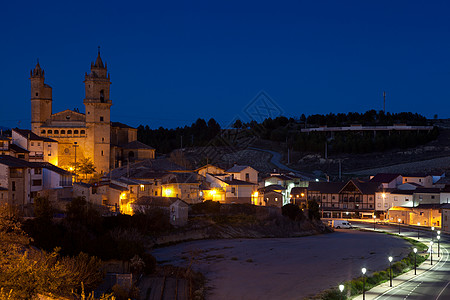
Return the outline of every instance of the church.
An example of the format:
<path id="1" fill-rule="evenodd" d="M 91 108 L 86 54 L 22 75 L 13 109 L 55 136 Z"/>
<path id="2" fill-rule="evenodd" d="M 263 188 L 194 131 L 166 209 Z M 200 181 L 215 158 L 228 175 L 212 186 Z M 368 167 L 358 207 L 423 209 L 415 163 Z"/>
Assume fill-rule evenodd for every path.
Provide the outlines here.
<path id="1" fill-rule="evenodd" d="M 34 69 L 30 71 L 31 91 L 31 131 L 39 136 L 53 139 L 58 142 L 58 166 L 66 168 L 85 158 L 90 158 L 93 162 L 97 173 L 105 173 L 112 169 L 132 162 L 155 158 L 155 149 L 149 146 L 137 141 L 137 129 L 118 122 L 110 122 L 110 111 L 113 103 L 110 97 L 110 75 L 107 70 L 107 64 L 102 61 L 99 49 L 96 61 L 91 63 L 90 72 L 85 74 L 85 96 L 84 101 L 85 113 L 80 112 L 76 109 L 72 110 L 68 109 L 57 113 L 52 113 L 52 88 L 45 83 L 45 72 L 40 66 L 38 61 Z"/>

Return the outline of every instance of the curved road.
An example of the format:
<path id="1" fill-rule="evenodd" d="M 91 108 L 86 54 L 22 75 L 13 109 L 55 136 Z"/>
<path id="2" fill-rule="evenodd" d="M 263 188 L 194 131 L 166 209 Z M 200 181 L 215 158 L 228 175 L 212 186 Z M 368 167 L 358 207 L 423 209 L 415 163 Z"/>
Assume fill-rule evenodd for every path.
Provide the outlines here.
<path id="1" fill-rule="evenodd" d="M 437 254 L 438 246 L 434 237 L 435 244 L 433 246 L 433 265 L 430 264 L 430 260 L 425 261 L 421 266 L 429 269 L 410 278 L 378 295 L 370 291 L 366 295 L 367 300 L 371 299 L 382 300 L 380 299 L 405 300 L 421 299 L 426 300 L 450 299 L 450 263 L 449 258 L 450 240 L 448 235 L 441 235 L 440 250 L 440 258 Z M 412 229 L 405 227 L 401 227 L 401 235 L 413 238 L 417 238 L 417 229 Z M 431 239 L 432 232 L 423 230 L 420 234 L 421 238 L 419 240 L 428 245 Z M 380 229 L 389 232 L 398 234 L 398 227 L 394 226 L 375 225 Z M 373 230 L 372 224 L 358 224 L 358 227 L 362 227 Z M 362 299 L 361 295 L 355 299 Z M 433 232 L 435 236 L 437 232 Z"/>
<path id="2" fill-rule="evenodd" d="M 293 172 L 300 175 L 306 179 L 307 180 L 314 180 L 315 177 L 311 174 L 309 174 L 292 169 L 281 163 L 281 159 L 282 155 L 279 153 L 274 151 L 263 149 L 251 147 L 247 148 L 249 149 L 263 152 L 270 153 L 272 156 L 270 162 L 277 167 L 282 170 Z"/>

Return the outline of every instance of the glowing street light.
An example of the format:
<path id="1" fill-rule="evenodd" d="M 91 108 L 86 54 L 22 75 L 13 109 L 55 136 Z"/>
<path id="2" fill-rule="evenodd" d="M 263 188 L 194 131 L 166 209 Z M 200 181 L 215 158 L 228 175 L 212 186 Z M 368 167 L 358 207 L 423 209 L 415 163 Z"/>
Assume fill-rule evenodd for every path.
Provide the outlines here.
<path id="1" fill-rule="evenodd" d="M 414 248 L 413 250 L 415 255 L 414 256 L 414 269 L 415 273 L 414 273 L 416 276 L 416 266 L 417 266 L 416 262 L 417 252 L 417 248 Z"/>
<path id="2" fill-rule="evenodd" d="M 365 274 L 367 270 L 366 268 L 362 268 L 362 271 L 361 269 L 363 276 L 363 300 L 365 300 Z"/>
<path id="3" fill-rule="evenodd" d="M 437 235 L 438 247 L 438 257 L 440 257 L 440 237 L 441 239 L 440 235 Z"/>
<path id="4" fill-rule="evenodd" d="M 434 233 L 435 227 L 434 226 L 430 229 L 432 229 L 432 241 L 434 241 Z"/>
<path id="5" fill-rule="evenodd" d="M 390 283 L 390 287 L 392 287 L 392 263 L 391 265 L 393 258 L 394 257 L 390 256 L 388 257 L 389 263 L 389 269 Z"/>
<path id="6" fill-rule="evenodd" d="M 373 215 L 373 220 L 374 232 L 376 230 L 375 225 L 376 227 L 376 221 L 375 223 L 376 217 L 377 216 Z"/>
<path id="7" fill-rule="evenodd" d="M 342 283 L 341 285 L 340 283 L 339 288 L 341 295 L 342 295 L 344 289 L 344 285 Z M 342 297 L 343 299 L 343 296 Z"/>
<path id="8" fill-rule="evenodd" d="M 433 241 L 431 241 L 430 244 L 430 249 L 431 261 L 431 265 L 433 265 L 433 246 L 432 248 L 433 244 Z"/>

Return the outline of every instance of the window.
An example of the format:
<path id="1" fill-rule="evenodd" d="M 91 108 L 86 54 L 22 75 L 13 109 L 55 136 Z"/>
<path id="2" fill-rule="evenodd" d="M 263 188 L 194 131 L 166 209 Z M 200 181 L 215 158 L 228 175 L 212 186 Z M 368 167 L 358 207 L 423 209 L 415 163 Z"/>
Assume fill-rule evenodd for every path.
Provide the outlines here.
<path id="1" fill-rule="evenodd" d="M 408 197 L 407 199 L 406 197 L 405 201 L 409 201 Z"/>
<path id="2" fill-rule="evenodd" d="M 326 198 L 325 194 L 322 198 L 322 199 L 326 199 Z"/>
<path id="3" fill-rule="evenodd" d="M 65 134 L 65 130 L 61 130 L 61 134 Z"/>
<path id="4" fill-rule="evenodd" d="M 104 117 L 102 116 L 100 116 L 100 122 L 103 122 L 104 121 Z"/>
<path id="5" fill-rule="evenodd" d="M 104 138 L 102 136 L 102 142 L 104 142 Z"/>
<path id="6" fill-rule="evenodd" d="M 38 180 L 32 180 L 32 186 L 41 186 L 42 184 L 42 180 L 40 179 L 36 179 Z"/>
<path id="7" fill-rule="evenodd" d="M 406 183 L 408 181 L 406 177 L 405 180 Z"/>
<path id="8" fill-rule="evenodd" d="M 47 132 L 45 130 L 41 130 L 41 134 L 45 134 Z"/>
<path id="9" fill-rule="evenodd" d="M 51 147 L 51 144 L 48 144 L 48 147 Z"/>
<path id="10" fill-rule="evenodd" d="M 59 134 L 59 130 L 54 130 L 54 134 Z"/>
<path id="11" fill-rule="evenodd" d="M 335 196 L 332 196 L 332 200 L 335 200 Z"/>
<path id="12" fill-rule="evenodd" d="M 432 194 L 431 199 L 435 199 L 435 196 L 433 195 Z"/>
<path id="13" fill-rule="evenodd" d="M 231 191 L 234 195 L 236 191 L 235 192 L 235 187 L 232 187 Z"/>
<path id="14" fill-rule="evenodd" d="M 66 115 L 66 119 L 69 120 L 70 120 L 70 115 Z"/>
<path id="15" fill-rule="evenodd" d="M 79 134 L 79 131 L 78 130 L 74 130 L 74 134 Z"/>
<path id="16" fill-rule="evenodd" d="M 134 192 L 133 191 L 133 187 L 130 187 L 130 193 L 133 194 Z"/>
<path id="17" fill-rule="evenodd" d="M 422 182 L 422 179 L 419 179 L 419 182 Z"/>
<path id="18" fill-rule="evenodd" d="M 42 143 L 38 142 L 38 146 L 41 146 L 41 144 Z"/>
<path id="19" fill-rule="evenodd" d="M 85 134 L 85 130 L 81 130 L 80 133 L 82 135 L 84 135 Z"/>
<path id="20" fill-rule="evenodd" d="M 104 156 L 104 152 L 105 151 L 101 150 L 101 156 Z"/>
<path id="21" fill-rule="evenodd" d="M 381 203 L 378 203 L 377 206 L 378 207 L 380 208 L 381 207 Z"/>
<path id="22" fill-rule="evenodd" d="M 144 185 L 140 185 L 140 191 L 145 191 L 145 186 Z"/>
<path id="23" fill-rule="evenodd" d="M 156 190 L 155 192 L 155 196 L 158 196 L 158 194 Z"/>
<path id="24" fill-rule="evenodd" d="M 34 146 L 34 142 L 31 142 L 31 146 Z"/>
<path id="25" fill-rule="evenodd" d="M 34 170 L 34 174 L 42 174 L 42 168 L 35 168 Z"/>
<path id="26" fill-rule="evenodd" d="M 52 130 L 48 130 L 48 134 L 52 134 Z"/>
<path id="27" fill-rule="evenodd" d="M 72 134 L 72 130 L 68 130 L 67 133 L 68 134 Z"/>
<path id="28" fill-rule="evenodd" d="M 246 173 L 245 176 L 245 181 L 250 181 L 250 177 L 249 173 Z"/>
<path id="29" fill-rule="evenodd" d="M 394 196 L 394 201 L 398 201 L 398 197 L 396 196 Z"/>
<path id="30" fill-rule="evenodd" d="M 15 181 L 12 181 L 12 191 L 16 191 L 16 186 Z"/>
<path id="31" fill-rule="evenodd" d="M 105 101 L 104 96 L 104 92 L 102 89 L 100 92 L 100 99 L 101 103 L 104 103 Z"/>

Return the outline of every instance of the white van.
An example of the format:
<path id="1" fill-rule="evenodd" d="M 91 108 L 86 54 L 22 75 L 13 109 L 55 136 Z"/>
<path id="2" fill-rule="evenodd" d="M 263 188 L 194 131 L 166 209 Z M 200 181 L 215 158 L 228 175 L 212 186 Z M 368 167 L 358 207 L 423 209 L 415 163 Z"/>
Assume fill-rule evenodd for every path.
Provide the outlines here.
<path id="1" fill-rule="evenodd" d="M 351 223 L 345 220 L 332 220 L 331 222 L 331 226 L 337 229 L 343 228 L 345 229 L 352 228 L 352 227 Z"/>

